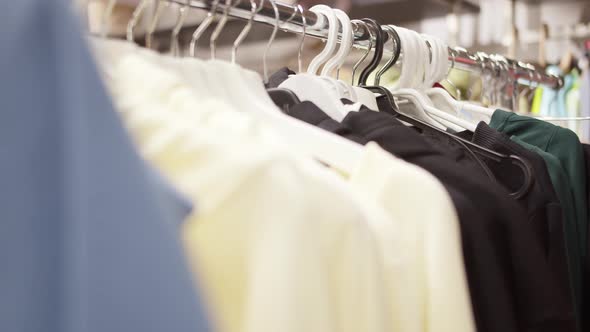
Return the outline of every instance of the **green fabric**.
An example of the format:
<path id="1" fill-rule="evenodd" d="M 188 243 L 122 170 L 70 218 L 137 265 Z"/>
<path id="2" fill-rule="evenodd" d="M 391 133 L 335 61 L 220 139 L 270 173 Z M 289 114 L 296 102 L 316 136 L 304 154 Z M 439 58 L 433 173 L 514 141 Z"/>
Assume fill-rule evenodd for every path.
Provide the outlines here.
<path id="1" fill-rule="evenodd" d="M 553 155 L 540 149 L 536 146 L 527 143 L 512 135 L 511 139 L 522 146 L 542 157 L 547 167 L 549 175 L 565 216 L 564 231 L 568 262 L 568 269 L 570 277 L 570 283 L 572 287 L 572 298 L 577 300 L 580 296 L 574 294 L 581 294 L 582 282 L 582 261 L 579 250 L 580 246 L 579 244 L 576 213 L 573 196 L 567 173 L 563 168 L 559 160 Z M 577 310 L 581 308 L 577 307 Z"/>
<path id="2" fill-rule="evenodd" d="M 576 214 L 579 242 L 581 247 L 580 250 L 585 253 L 587 232 L 588 214 L 588 208 L 586 198 L 586 183 L 585 160 L 582 146 L 576 134 L 570 130 L 554 125 L 550 123 L 529 117 L 521 116 L 513 113 L 500 110 L 496 110 L 493 115 L 490 124 L 491 127 L 510 136 L 515 136 L 527 143 L 536 146 L 542 150 L 551 154 L 557 158 L 567 175 L 573 195 Z"/>
<path id="3" fill-rule="evenodd" d="M 586 181 L 585 160 L 582 146 L 576 134 L 570 130 L 534 118 L 522 116 L 513 113 L 500 110 L 496 110 L 491 118 L 490 126 L 495 129 L 510 136 L 515 136 L 522 141 L 535 146 L 552 155 L 557 159 L 565 172 L 569 182 L 571 194 L 573 198 L 577 228 L 578 246 L 579 255 L 583 261 L 586 256 L 588 217 L 588 209 L 586 195 Z M 576 304 L 580 303 L 581 293 L 576 290 Z"/>

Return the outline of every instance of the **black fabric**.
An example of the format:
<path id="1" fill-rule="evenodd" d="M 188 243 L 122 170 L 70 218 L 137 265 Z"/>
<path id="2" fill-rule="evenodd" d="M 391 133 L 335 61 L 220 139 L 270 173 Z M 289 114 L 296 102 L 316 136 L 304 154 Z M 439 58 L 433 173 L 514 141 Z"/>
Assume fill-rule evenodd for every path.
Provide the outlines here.
<path id="1" fill-rule="evenodd" d="M 444 151 L 447 156 L 457 163 L 470 168 L 484 176 L 493 183 L 497 182 L 496 178 L 491 170 L 484 161 L 484 158 L 480 157 L 474 153 L 464 144 L 458 139 L 447 133 L 429 132 L 423 132 L 422 135 L 429 143 Z"/>
<path id="2" fill-rule="evenodd" d="M 518 156 L 524 159 L 531 165 L 535 180 L 527 193 L 518 200 L 527 211 L 529 222 L 535 227 L 538 238 L 543 244 L 549 265 L 556 274 L 556 279 L 560 286 L 565 298 L 571 303 L 570 309 L 574 315 L 572 284 L 576 282 L 571 273 L 577 273 L 578 269 L 572 259 L 578 256 L 567 254 L 573 250 L 572 245 L 567 243 L 566 231 L 567 223 L 565 207 L 561 205 L 560 197 L 555 190 L 545 160 L 540 156 L 510 139 L 505 135 L 498 132 L 484 123 L 480 123 L 477 128 L 475 134 L 467 131 L 455 134 L 471 141 L 481 146 L 505 154 L 510 154 Z M 513 191 L 523 183 L 522 172 L 517 166 L 512 167 L 484 159 L 500 183 Z"/>
<path id="3" fill-rule="evenodd" d="M 587 329 L 590 328 L 590 242 L 586 249 L 587 251 L 583 269 L 584 275 L 583 279 L 585 287 L 583 289 L 583 300 L 582 319 L 582 323 L 583 327 Z M 590 211 L 590 145 L 586 144 L 582 144 L 585 160 L 585 164 L 587 177 L 586 178 L 586 184 L 587 200 L 589 209 Z M 590 227 L 588 227 L 588 238 L 590 238 Z"/>
<path id="4" fill-rule="evenodd" d="M 278 88 L 280 84 L 289 78 L 289 75 L 293 75 L 296 74 L 295 72 L 286 67 L 283 67 L 276 72 L 271 75 L 267 84 L 266 83 L 266 88 Z"/>
<path id="5" fill-rule="evenodd" d="M 301 111 L 290 113 L 294 117 L 315 125 L 321 124 L 322 128 L 345 137 L 355 137 L 355 141 L 375 141 L 382 147 L 398 157 L 422 167 L 437 177 L 448 191 L 459 214 L 465 263 L 476 322 L 479 331 L 503 331 L 574 331 L 575 327 L 570 325 L 570 313 L 562 310 L 567 300 L 563 298 L 545 258 L 545 253 L 522 207 L 512 200 L 504 188 L 494 185 L 474 166 L 459 164 L 443 148 L 432 145 L 430 140 L 393 118 L 390 114 L 365 110 L 349 113 L 340 124 L 326 116 L 319 116 L 317 108 L 314 113 Z"/>
<path id="6" fill-rule="evenodd" d="M 568 300 L 545 257 L 545 251 L 521 206 L 510 198 L 504 188 L 494 185 L 471 168 L 457 164 L 447 156 L 445 152 L 428 143 L 424 138 L 389 115 L 381 112 L 362 111 L 348 114 L 342 123 L 354 133 L 377 143 L 388 151 L 431 172 L 448 188 L 452 188 L 468 197 L 477 210 L 476 215 L 465 215 L 466 208 L 458 205 L 462 229 L 464 233 L 463 244 L 466 249 L 464 253 L 476 316 L 479 331 L 575 331 L 575 321 Z M 478 250 L 485 239 L 471 238 L 482 229 L 487 233 L 490 257 L 483 257 Z"/>
<path id="7" fill-rule="evenodd" d="M 312 102 L 308 101 L 304 101 L 292 107 L 286 112 L 286 114 L 310 124 L 351 140 L 363 145 L 369 142 L 365 139 L 352 133 L 352 131 L 331 118 Z"/>
<path id="8" fill-rule="evenodd" d="M 554 273 L 562 294 L 570 305 L 564 306 L 562 310 L 563 314 L 570 312 L 574 321 L 573 299 L 571 297 L 571 285 L 568 264 L 568 258 L 565 240 L 565 219 L 559 199 L 553 187 L 546 163 L 542 157 L 513 141 L 507 136 L 481 122 L 478 126 L 473 136 L 473 142 L 479 145 L 507 155 L 515 155 L 527 160 L 532 167 L 534 178 L 531 188 L 518 202 L 526 209 L 529 223 L 533 226 L 538 239 L 543 245 L 547 261 L 551 269 Z M 515 166 L 511 169 L 499 163 L 488 162 L 488 166 L 493 170 L 500 182 L 509 186 L 511 182 L 518 187 L 522 181 L 521 171 Z"/>

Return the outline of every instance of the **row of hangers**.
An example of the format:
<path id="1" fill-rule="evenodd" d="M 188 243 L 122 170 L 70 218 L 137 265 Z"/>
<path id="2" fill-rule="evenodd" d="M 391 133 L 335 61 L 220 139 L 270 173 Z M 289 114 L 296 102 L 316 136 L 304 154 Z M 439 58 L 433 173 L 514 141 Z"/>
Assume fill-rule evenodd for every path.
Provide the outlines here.
<path id="1" fill-rule="evenodd" d="M 354 110 L 341 102 L 342 97 L 363 104 L 375 111 L 385 111 L 402 121 L 425 131 L 435 131 L 452 139 L 463 146 L 478 159 L 485 158 L 494 162 L 512 165 L 521 169 L 523 176 L 523 185 L 510 195 L 521 197 L 528 191 L 533 181 L 532 169 L 528 162 L 517 156 L 501 154 L 451 134 L 449 130 L 456 132 L 465 130 L 474 131 L 479 121 L 489 122 L 495 110 L 467 102 L 455 100 L 445 89 L 433 88 L 434 83 L 444 80 L 452 67 L 447 45 L 437 38 L 420 34 L 414 31 L 391 25 L 381 25 L 372 19 L 352 20 L 342 11 L 318 4 L 310 9 L 321 21 L 325 20 L 329 29 L 325 47 L 312 59 L 306 71 L 302 71 L 301 55 L 303 43 L 306 36 L 305 21 L 298 52 L 299 73 L 291 76 L 276 89 L 268 91 L 251 84 L 252 75 L 246 75 L 236 63 L 238 49 L 252 27 L 255 17 L 266 1 L 271 4 L 275 15 L 273 30 L 262 56 L 264 67 L 264 82 L 268 81 L 266 58 L 281 24 L 278 8 L 273 0 L 250 1 L 251 9 L 247 23 L 233 43 L 231 62 L 224 66 L 217 62 L 220 77 L 226 77 L 224 81 L 219 80 L 205 84 L 213 96 L 217 93 L 215 86 L 221 90 L 248 91 L 239 95 L 239 107 L 247 109 L 282 133 L 291 146 L 306 155 L 316 158 L 344 171 L 352 171 L 361 158 L 362 148 L 356 144 L 289 117 L 278 110 L 273 101 L 278 95 L 289 103 L 295 104 L 302 100 L 311 101 L 336 121 L 340 121 L 350 112 Z M 228 19 L 229 9 L 239 4 L 241 0 L 225 0 L 225 5 L 220 9 L 220 0 L 214 0 L 206 18 L 193 33 L 188 53 L 193 57 L 200 38 L 217 17 L 218 11 L 222 8 L 222 14 L 210 38 L 211 58 L 216 59 L 216 41 Z M 353 26 L 362 25 L 370 36 L 368 47 L 360 60 L 354 64 L 352 82 L 341 81 L 338 74 L 353 47 L 354 37 Z M 177 21 L 171 33 L 171 54 L 176 57 L 180 56 L 178 36 L 191 6 L 191 1 L 187 0 L 179 8 Z M 150 47 L 154 32 L 157 28 L 163 9 L 171 4 L 168 0 L 158 0 L 155 14 L 146 33 L 146 46 Z M 127 26 L 127 41 L 134 43 L 134 30 L 150 0 L 142 0 L 135 10 Z M 403 63 L 398 81 L 391 88 L 380 85 L 381 76 L 402 59 Z M 116 1 L 109 0 L 104 14 L 102 37 L 108 36 L 110 16 Z M 373 55 L 368 64 L 360 72 L 357 85 L 353 84 L 357 70 L 372 51 Z M 379 68 L 387 44 L 391 44 L 391 57 Z M 377 97 L 387 101 L 385 108 L 377 106 Z M 292 17 L 303 12 L 301 6 L 295 6 Z M 369 77 L 375 72 L 372 86 L 368 84 Z M 491 180 L 495 181 L 494 175 L 486 171 Z"/>

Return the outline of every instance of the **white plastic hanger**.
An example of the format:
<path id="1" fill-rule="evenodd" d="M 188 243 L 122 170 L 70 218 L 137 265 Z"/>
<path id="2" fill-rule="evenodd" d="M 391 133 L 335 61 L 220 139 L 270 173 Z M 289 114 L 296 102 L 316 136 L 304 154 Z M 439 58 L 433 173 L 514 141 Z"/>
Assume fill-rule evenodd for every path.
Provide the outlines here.
<path id="1" fill-rule="evenodd" d="M 407 111 L 411 112 L 421 120 L 426 121 L 444 130 L 448 128 L 458 132 L 466 129 L 473 131 L 477 127 L 474 124 L 459 118 L 456 116 L 445 112 L 435 107 L 424 91 L 425 86 L 432 86 L 429 76 L 433 71 L 430 67 L 430 60 L 428 47 L 420 35 L 413 31 L 398 27 L 397 31 L 403 46 L 405 43 L 404 68 L 408 63 L 408 67 L 415 73 L 410 78 L 402 77 L 409 87 L 395 90 L 393 94 L 411 101 L 415 107 L 411 107 Z M 405 108 L 401 108 L 402 113 Z"/>
<path id="2" fill-rule="evenodd" d="M 240 110 L 248 111 L 253 114 L 266 124 L 270 125 L 283 138 L 285 143 L 295 151 L 307 157 L 317 159 L 349 174 L 353 172 L 362 158 L 363 150 L 362 146 L 284 114 L 273 103 L 265 89 L 259 76 L 252 72 L 247 72 L 236 66 L 229 68 L 225 81 L 232 81 L 236 86 L 230 89 L 243 89 L 248 86 L 248 93 L 251 98 L 251 107 L 242 106 Z M 257 78 L 260 84 L 254 84 L 253 80 Z"/>
<path id="3" fill-rule="evenodd" d="M 470 118 L 467 120 L 463 118 L 452 108 L 445 109 L 435 105 L 431 98 L 428 96 L 427 91 L 432 89 L 433 84 L 437 81 L 436 77 L 438 73 L 443 71 L 439 58 L 444 57 L 444 63 L 448 63 L 448 58 L 447 54 L 443 52 L 441 45 L 437 43 L 434 38 L 430 38 L 430 42 L 437 45 L 437 48 L 429 47 L 429 41 L 424 39 L 424 37 L 412 30 L 412 36 L 418 44 L 420 56 L 421 66 L 424 66 L 424 76 L 422 82 L 418 85 L 418 90 L 426 96 L 434 108 L 447 114 L 444 118 L 434 112 L 430 112 L 433 117 L 449 128 L 455 131 L 461 131 L 464 129 L 475 130 L 478 121 L 474 121 Z"/>
<path id="4" fill-rule="evenodd" d="M 347 14 L 341 10 L 335 9 L 334 11 L 341 25 L 342 31 L 341 45 L 336 55 L 328 61 L 322 70 L 322 77 L 329 77 L 336 69 L 338 73 L 351 52 L 354 40 L 354 30 L 353 32 L 351 21 Z M 378 110 L 376 99 L 373 93 L 363 88 L 350 85 L 346 82 L 339 80 L 337 76 L 336 79 L 329 78 L 338 85 L 340 93 L 340 97 L 348 99 L 359 104 L 359 106 L 347 107 L 347 113 L 353 110 L 358 110 L 361 104 L 373 110 Z"/>
<path id="5" fill-rule="evenodd" d="M 328 23 L 328 39 L 325 47 L 311 62 L 306 73 L 293 75 L 279 85 L 279 88 L 283 88 L 288 89 L 295 93 L 301 101 L 311 101 L 332 118 L 340 122 L 347 113 L 347 110 L 340 100 L 339 88 L 335 85 L 321 79 L 316 76 L 319 68 L 324 62 L 328 61 L 335 50 L 337 46 L 338 28 L 338 20 L 334 11 L 330 7 L 323 5 L 317 5 L 309 9 L 318 15 L 318 25 L 323 25 L 327 17 Z"/>
<path id="6" fill-rule="evenodd" d="M 341 36 L 341 40 L 339 49 L 333 57 L 327 61 L 322 70 L 321 73 L 322 76 L 330 76 L 334 70 L 341 68 L 347 57 L 350 53 L 353 43 L 353 34 L 352 27 L 350 19 L 347 14 L 343 11 L 338 9 L 333 9 L 333 12 L 338 20 L 342 31 Z"/>
<path id="7" fill-rule="evenodd" d="M 254 72 L 243 69 L 235 64 L 214 60 L 201 67 L 202 75 L 191 75 L 193 80 L 207 80 L 201 85 L 206 85 L 212 94 L 229 102 L 238 111 L 249 112 L 274 129 L 277 134 L 281 136 L 286 144 L 296 152 L 303 156 L 323 161 L 340 170 L 351 173 L 355 170 L 363 155 L 363 147 L 357 144 L 318 128 L 283 114 L 279 108 L 273 103 L 268 94 L 259 75 Z"/>
<path id="8" fill-rule="evenodd" d="M 356 102 L 356 94 L 353 90 L 352 86 L 343 81 L 337 79 L 330 76 L 334 70 L 339 70 L 342 66 L 350 52 L 352 48 L 353 40 L 353 33 L 350 19 L 344 11 L 337 9 L 333 9 L 333 12 L 336 16 L 340 24 L 341 30 L 342 30 L 340 46 L 334 56 L 330 59 L 327 62 L 322 69 L 320 78 L 329 82 L 335 86 L 338 90 L 340 97 L 349 99 Z"/>
<path id="9" fill-rule="evenodd" d="M 310 10 L 318 15 L 318 25 L 324 25 L 325 23 L 324 19 L 327 19 L 328 27 L 328 37 L 324 49 L 315 57 L 312 60 L 308 66 L 307 72 L 311 74 L 317 75 L 320 67 L 329 60 L 336 49 L 338 45 L 337 41 L 339 28 L 339 22 L 334 9 L 331 8 L 325 5 L 315 5 Z"/>
<path id="10" fill-rule="evenodd" d="M 415 105 L 412 107 L 400 107 L 400 111 L 436 127 L 442 130 L 446 130 L 446 127 L 431 117 L 427 112 L 426 108 L 431 106 L 430 102 L 422 95 L 411 88 L 417 86 L 417 81 L 415 77 L 424 74 L 418 72 L 418 68 L 416 60 L 418 56 L 416 48 L 415 41 L 410 37 L 408 32 L 402 28 L 392 26 L 397 32 L 400 38 L 403 55 L 403 63 L 398 81 L 390 89 L 395 97 L 402 97 Z"/>
<path id="11" fill-rule="evenodd" d="M 371 110 L 375 111 L 379 110 L 376 99 L 375 95 L 370 91 L 364 88 L 355 85 L 355 79 L 358 68 L 364 61 L 367 57 L 371 51 L 373 47 L 374 33 L 372 29 L 370 29 L 367 23 L 361 20 L 354 20 L 350 22 L 352 22 L 355 24 L 359 24 L 364 26 L 369 35 L 368 45 L 366 50 L 363 54 L 361 58 L 353 65 L 351 79 L 351 83 L 353 86 L 353 90 L 356 97 L 355 101 L 365 106 Z"/>
<path id="12" fill-rule="evenodd" d="M 426 93 L 437 108 L 448 113 L 475 124 L 481 121 L 489 123 L 494 112 L 493 110 L 467 102 L 457 101 L 444 89 L 430 87 L 436 82 L 443 80 L 447 75 L 450 69 L 448 57 L 448 47 L 439 39 L 429 36 L 423 35 L 423 38 L 427 41 L 431 48 L 432 52 L 432 56 L 430 78 L 426 83 L 427 84 Z"/>

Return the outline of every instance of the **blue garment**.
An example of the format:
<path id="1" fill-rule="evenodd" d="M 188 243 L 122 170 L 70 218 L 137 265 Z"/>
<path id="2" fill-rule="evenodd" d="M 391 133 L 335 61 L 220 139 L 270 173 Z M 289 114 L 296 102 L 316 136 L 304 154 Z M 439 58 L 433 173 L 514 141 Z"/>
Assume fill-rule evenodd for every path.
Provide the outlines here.
<path id="1" fill-rule="evenodd" d="M 180 246 L 177 222 L 169 219 L 174 215 L 155 180 L 136 153 L 109 100 L 70 8 L 69 0 L 21 0 L 12 2 L 1 18 L 0 43 L 3 47 L 0 57 L 0 180 L 2 193 L 0 207 L 0 331 L 31 332 L 135 332 L 165 331 L 194 332 L 209 331 L 206 319 Z"/>
<path id="2" fill-rule="evenodd" d="M 559 117 L 561 112 L 558 97 L 559 90 L 556 90 L 549 87 L 544 87 L 540 108 L 540 115 L 546 117 Z M 546 69 L 547 74 L 560 75 L 562 74 L 561 69 L 556 66 L 550 66 Z M 563 111 L 565 111 L 565 103 L 563 106 Z"/>
<path id="3" fill-rule="evenodd" d="M 167 215 L 166 220 L 170 220 L 178 227 L 182 226 L 185 220 L 193 211 L 194 207 L 190 199 L 183 195 L 166 180 L 160 172 L 155 169 L 150 165 L 146 163 L 145 167 L 152 182 L 157 189 L 158 199 L 162 204 L 163 210 Z"/>
<path id="4" fill-rule="evenodd" d="M 558 90 L 557 95 L 557 102 L 555 106 L 556 110 L 556 115 L 552 116 L 558 117 L 562 117 L 564 118 L 569 116 L 567 105 L 567 95 L 573 87 L 576 80 L 573 74 L 569 74 L 564 76 L 564 86 Z"/>

